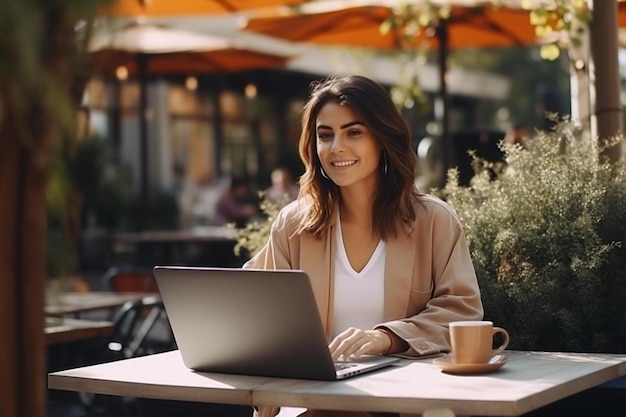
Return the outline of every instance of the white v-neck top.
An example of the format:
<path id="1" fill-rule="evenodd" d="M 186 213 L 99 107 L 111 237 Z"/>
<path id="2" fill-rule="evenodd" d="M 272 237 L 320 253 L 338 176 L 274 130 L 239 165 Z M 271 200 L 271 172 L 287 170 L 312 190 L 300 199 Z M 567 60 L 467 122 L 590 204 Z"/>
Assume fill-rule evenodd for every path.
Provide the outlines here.
<path id="1" fill-rule="evenodd" d="M 384 321 L 384 270 L 386 254 L 386 243 L 381 239 L 368 262 L 360 272 L 354 270 L 348 259 L 343 240 L 340 220 L 338 215 L 335 235 L 336 243 L 336 249 L 334 278 L 333 337 L 337 335 L 349 327 L 354 327 L 367 330 Z"/>

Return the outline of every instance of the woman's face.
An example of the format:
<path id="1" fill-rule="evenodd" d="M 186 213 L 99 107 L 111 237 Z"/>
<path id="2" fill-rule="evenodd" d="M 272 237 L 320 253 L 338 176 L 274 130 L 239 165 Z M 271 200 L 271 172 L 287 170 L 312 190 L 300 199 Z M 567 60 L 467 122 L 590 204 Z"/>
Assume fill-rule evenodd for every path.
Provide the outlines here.
<path id="1" fill-rule="evenodd" d="M 316 120 L 316 138 L 317 153 L 324 170 L 333 182 L 340 187 L 364 186 L 371 189 L 378 185 L 378 166 L 381 152 L 381 148 L 378 142 L 373 136 L 357 113 L 350 107 L 331 102 L 326 104 L 321 108 Z"/>

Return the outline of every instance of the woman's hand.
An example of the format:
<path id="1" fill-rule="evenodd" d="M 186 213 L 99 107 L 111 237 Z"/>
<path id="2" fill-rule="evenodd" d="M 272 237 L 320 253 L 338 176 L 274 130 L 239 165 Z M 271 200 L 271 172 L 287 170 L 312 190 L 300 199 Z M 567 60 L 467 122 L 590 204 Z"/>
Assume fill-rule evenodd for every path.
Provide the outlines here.
<path id="1" fill-rule="evenodd" d="M 386 353 L 390 348 L 392 344 L 392 340 L 385 332 L 378 330 L 363 330 L 355 328 L 349 328 L 336 336 L 331 342 L 329 346 L 333 359 L 336 360 L 342 358 L 348 359 L 350 357 L 359 357 L 363 355 L 374 355 Z"/>

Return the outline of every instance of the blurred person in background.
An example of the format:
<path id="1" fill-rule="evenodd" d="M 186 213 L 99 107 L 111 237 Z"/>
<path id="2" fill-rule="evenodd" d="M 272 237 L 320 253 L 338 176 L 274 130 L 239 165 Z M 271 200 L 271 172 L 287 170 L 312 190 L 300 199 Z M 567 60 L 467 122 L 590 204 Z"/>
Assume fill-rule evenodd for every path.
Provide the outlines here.
<path id="1" fill-rule="evenodd" d="M 299 189 L 293 178 L 292 174 L 286 168 L 280 167 L 273 170 L 271 174 L 271 185 L 265 192 L 265 198 L 269 201 L 275 203 L 287 202 L 295 200 L 297 198 Z"/>
<path id="2" fill-rule="evenodd" d="M 215 219 L 216 224 L 221 225 L 225 225 L 233 222 L 237 227 L 243 227 L 250 220 L 258 214 L 258 203 L 251 198 L 252 192 L 251 187 L 248 180 L 242 177 L 234 177 L 229 186 L 218 199 L 216 204 Z"/>

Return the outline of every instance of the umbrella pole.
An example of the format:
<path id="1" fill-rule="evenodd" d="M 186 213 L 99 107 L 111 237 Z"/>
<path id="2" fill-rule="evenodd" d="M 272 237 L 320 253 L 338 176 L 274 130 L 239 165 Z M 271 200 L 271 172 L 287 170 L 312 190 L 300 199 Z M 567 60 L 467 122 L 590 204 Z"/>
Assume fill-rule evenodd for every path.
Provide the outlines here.
<path id="1" fill-rule="evenodd" d="M 140 86 L 139 109 L 140 156 L 141 165 L 140 168 L 140 214 L 139 225 L 141 231 L 147 229 L 149 212 L 149 181 L 148 176 L 149 168 L 147 128 L 147 73 L 146 69 L 148 57 L 144 54 L 138 54 L 137 60 L 138 62 L 138 73 Z"/>
<path id="2" fill-rule="evenodd" d="M 446 19 L 441 19 L 437 28 L 437 34 L 439 41 L 438 61 L 440 88 L 440 98 L 442 106 L 441 116 L 441 155 L 444 169 L 443 172 L 443 178 L 441 178 L 441 185 L 445 185 L 447 172 L 453 165 L 452 157 L 453 151 L 449 129 L 449 100 L 446 76 L 447 72 L 448 44 L 448 29 Z"/>

